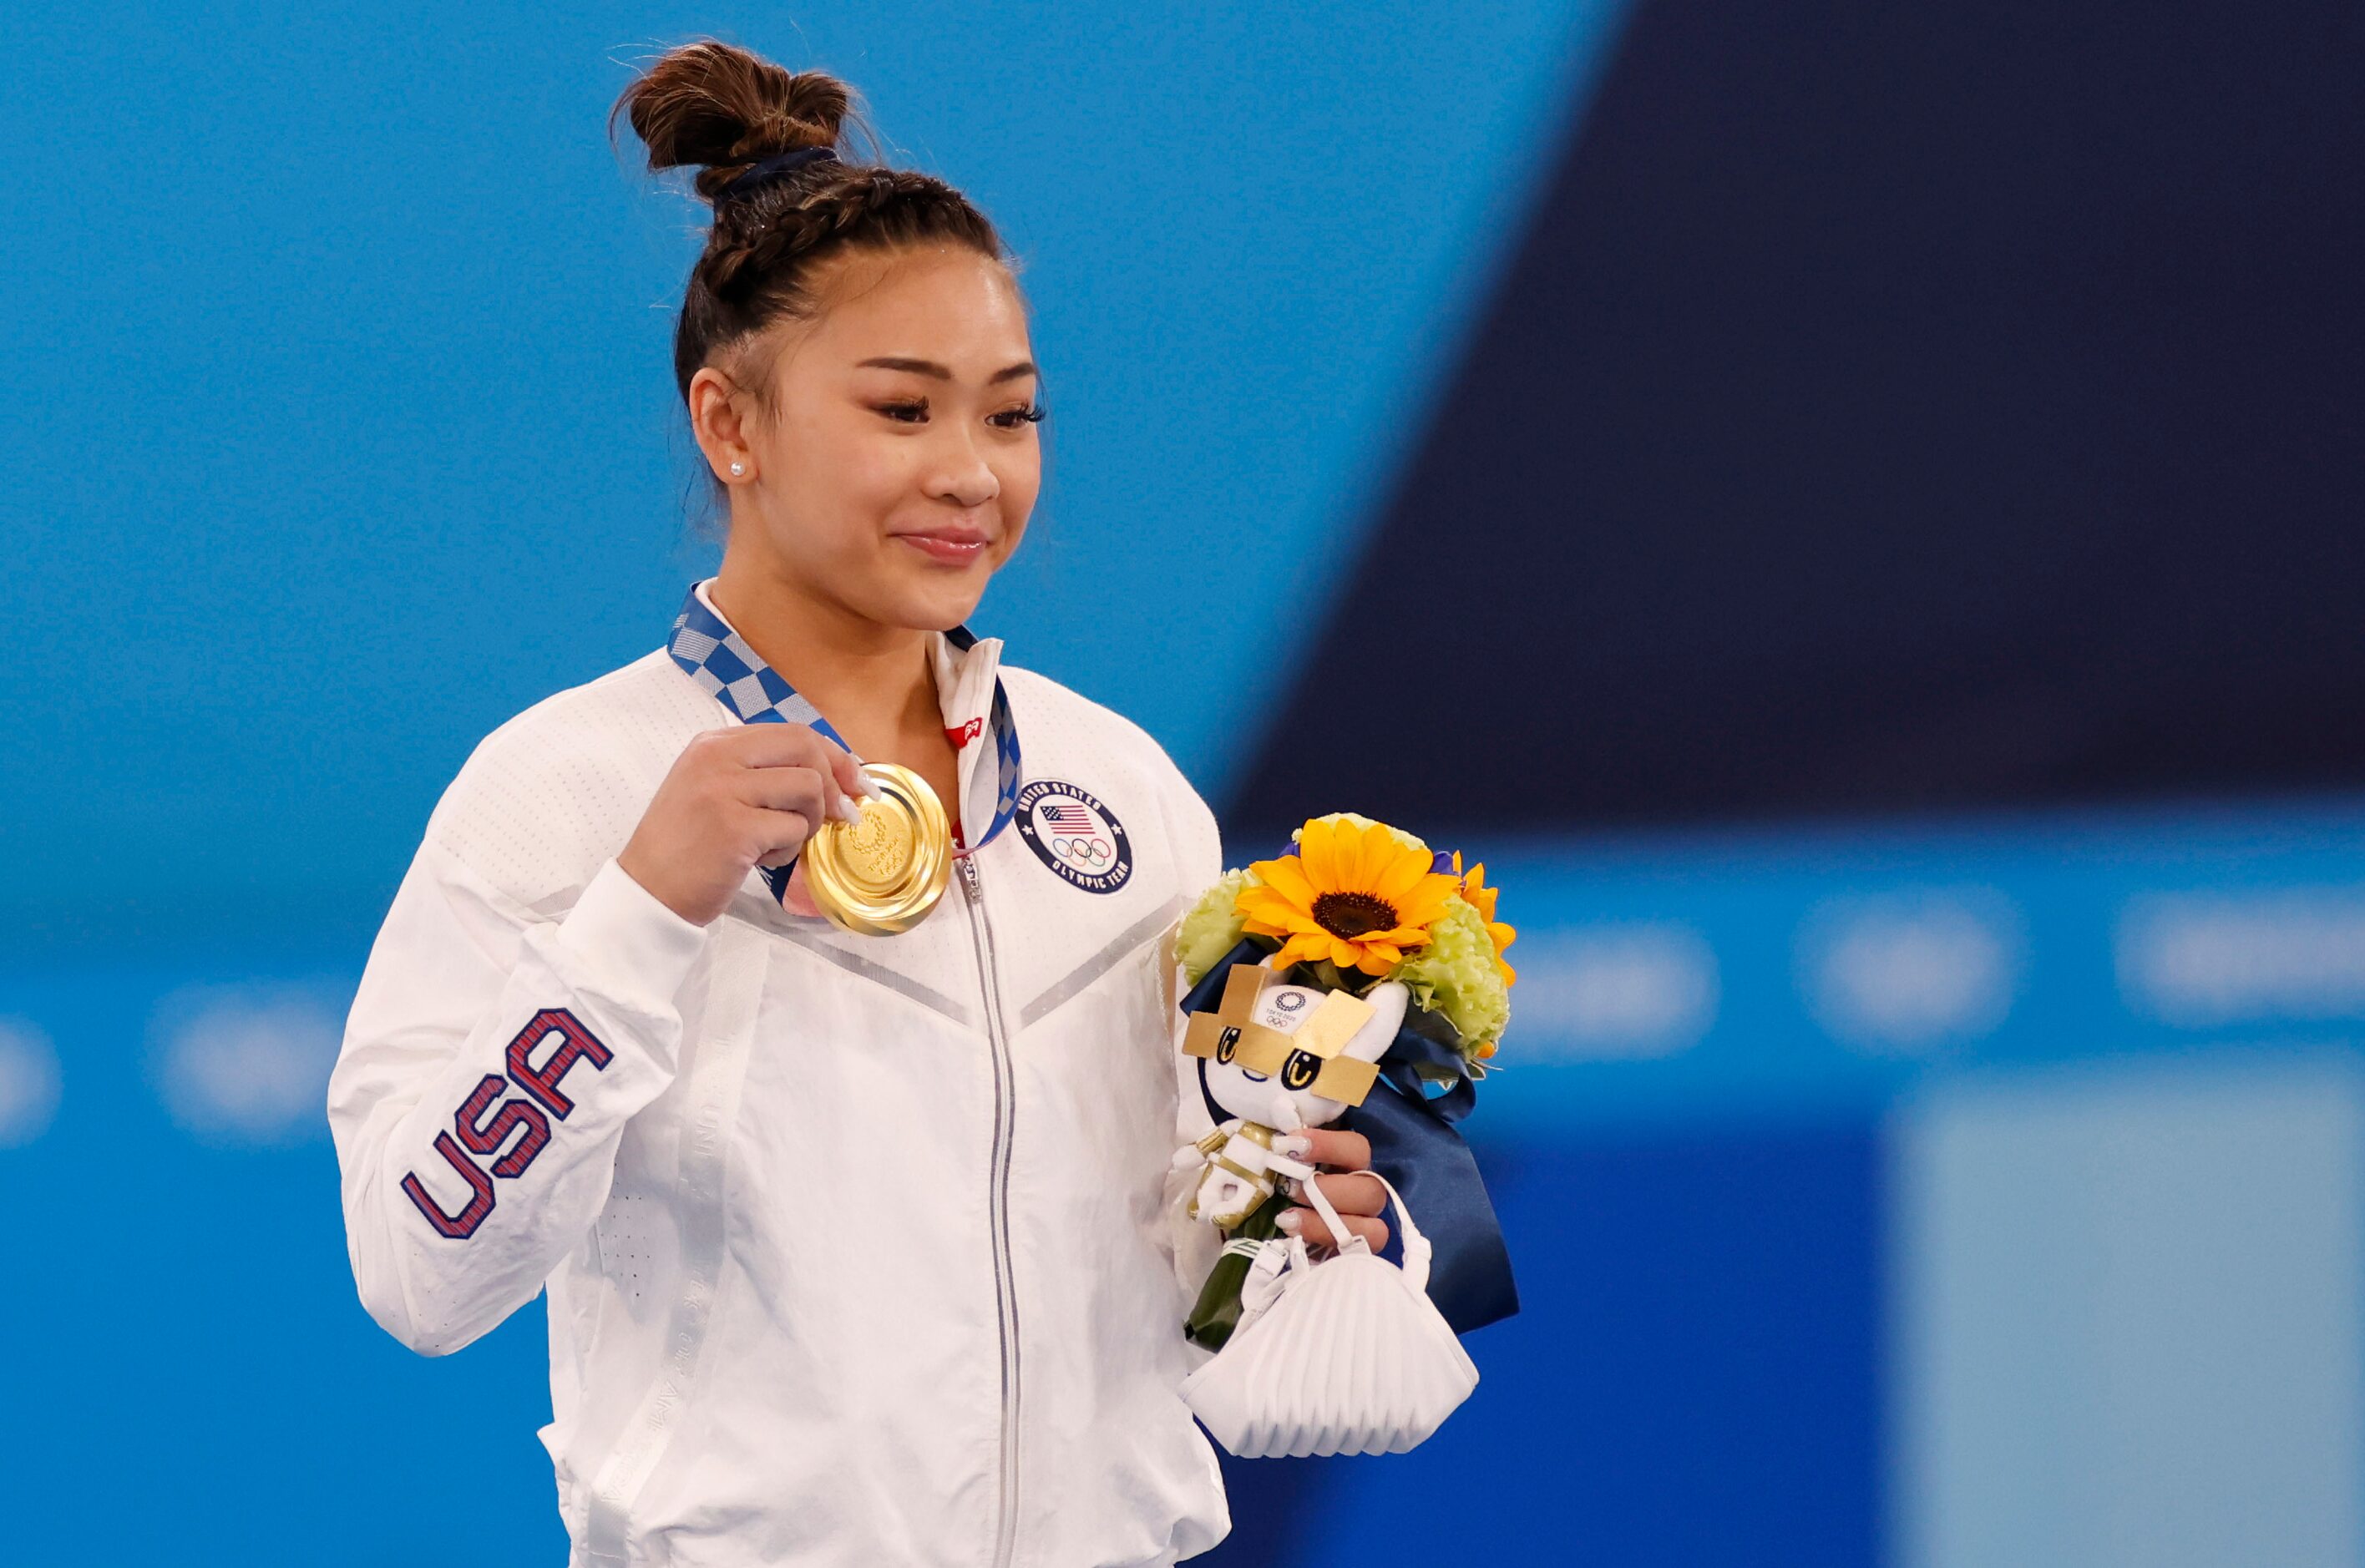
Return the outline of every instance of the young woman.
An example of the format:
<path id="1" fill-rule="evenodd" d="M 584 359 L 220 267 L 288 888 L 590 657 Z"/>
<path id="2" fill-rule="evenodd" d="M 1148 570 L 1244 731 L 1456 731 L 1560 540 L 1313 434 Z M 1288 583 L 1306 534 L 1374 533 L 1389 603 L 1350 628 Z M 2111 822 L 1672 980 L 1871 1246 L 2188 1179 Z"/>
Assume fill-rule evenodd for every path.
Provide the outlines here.
<path id="1" fill-rule="evenodd" d="M 698 443 L 728 506 L 720 574 L 692 588 L 664 647 L 521 713 L 482 742 L 438 804 L 372 953 L 330 1090 L 351 1257 L 364 1304 L 385 1328 L 422 1354 L 454 1351 L 546 1290 L 555 1418 L 544 1429 L 577 1564 L 1162 1564 L 1205 1550 L 1228 1529 L 1217 1465 L 1175 1391 L 1197 1358 L 1180 1330 L 1214 1233 L 1179 1221 L 1169 1157 L 1205 1115 L 1178 1087 L 1171 925 L 1223 865 L 1212 813 L 1144 731 L 1001 655 L 960 625 L 1021 541 L 1040 480 L 1039 389 L 1023 301 L 992 225 L 945 183 L 847 154 L 848 89 L 712 42 L 667 53 L 619 100 L 656 170 L 690 165 L 715 218 L 679 318 L 675 370 Z M 853 935 L 816 914 L 800 852 L 824 823 L 859 816 L 860 757 L 918 773 L 951 816 L 958 868 L 943 902 L 901 935 Z M 1375 1247 L 1385 1236 L 1361 1137 L 1312 1134 L 1327 1194 Z"/>

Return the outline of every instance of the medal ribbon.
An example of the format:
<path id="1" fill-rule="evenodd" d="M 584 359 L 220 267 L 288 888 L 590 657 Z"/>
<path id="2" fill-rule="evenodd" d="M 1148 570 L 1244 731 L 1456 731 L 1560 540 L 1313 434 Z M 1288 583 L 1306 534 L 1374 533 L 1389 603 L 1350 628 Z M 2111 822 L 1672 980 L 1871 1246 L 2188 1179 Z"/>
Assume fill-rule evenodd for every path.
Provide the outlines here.
<path id="1" fill-rule="evenodd" d="M 694 585 L 687 595 L 668 637 L 667 651 L 677 666 L 745 722 L 790 722 L 804 724 L 850 752 L 836 730 L 701 598 Z M 997 673 L 988 724 L 996 751 L 996 797 L 989 827 L 973 844 L 956 844 L 955 857 L 974 854 L 1005 828 L 1014 817 L 1020 781 L 1020 749 L 1005 689 Z M 785 867 L 758 868 L 777 901 L 784 898 L 794 862 Z M 945 633 L 953 647 L 965 654 L 978 640 L 964 625 Z"/>

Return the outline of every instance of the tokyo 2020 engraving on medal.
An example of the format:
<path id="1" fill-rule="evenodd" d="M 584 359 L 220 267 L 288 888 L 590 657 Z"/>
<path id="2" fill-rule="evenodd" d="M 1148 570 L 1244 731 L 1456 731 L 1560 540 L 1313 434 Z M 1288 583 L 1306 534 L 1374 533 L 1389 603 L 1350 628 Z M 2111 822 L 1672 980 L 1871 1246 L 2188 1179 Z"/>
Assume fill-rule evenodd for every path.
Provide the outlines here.
<path id="1" fill-rule="evenodd" d="M 894 764 L 865 764 L 864 772 L 880 789 L 883 798 L 859 800 L 861 820 L 855 823 L 830 822 L 810 838 L 803 852 L 806 886 L 816 906 L 835 924 L 859 935 L 893 935 L 913 927 L 933 909 L 947 887 L 952 857 L 948 820 L 934 790 L 919 775 Z"/>
<path id="2" fill-rule="evenodd" d="M 1105 894 L 1116 892 L 1128 880 L 1133 863 L 1126 832 L 1113 812 L 1095 797 L 1077 786 L 1056 779 L 1036 779 L 1024 786 L 1017 796 L 1014 820 L 1025 841 L 1043 863 L 1070 884 L 1088 892 Z"/>

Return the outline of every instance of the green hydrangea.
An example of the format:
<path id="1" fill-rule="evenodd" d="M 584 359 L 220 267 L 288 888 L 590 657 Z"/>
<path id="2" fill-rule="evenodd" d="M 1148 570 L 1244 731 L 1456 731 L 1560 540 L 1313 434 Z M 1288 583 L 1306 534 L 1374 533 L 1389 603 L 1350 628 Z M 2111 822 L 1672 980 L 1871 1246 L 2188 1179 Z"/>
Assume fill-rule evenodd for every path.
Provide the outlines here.
<path id="1" fill-rule="evenodd" d="M 1261 880 L 1246 868 L 1229 871 L 1210 887 L 1181 921 L 1176 941 L 1177 958 L 1184 971 L 1187 984 L 1194 984 L 1243 937 L 1243 921 L 1235 905 L 1239 890 Z"/>
<path id="2" fill-rule="evenodd" d="M 1508 998 L 1486 923 L 1476 909 L 1458 896 L 1449 899 L 1445 914 L 1433 925 L 1429 942 L 1409 951 L 1388 977 L 1405 983 L 1416 1006 L 1442 1012 L 1461 1034 L 1465 1056 L 1475 1056 L 1482 1047 L 1498 1043 L 1508 1020 Z"/>

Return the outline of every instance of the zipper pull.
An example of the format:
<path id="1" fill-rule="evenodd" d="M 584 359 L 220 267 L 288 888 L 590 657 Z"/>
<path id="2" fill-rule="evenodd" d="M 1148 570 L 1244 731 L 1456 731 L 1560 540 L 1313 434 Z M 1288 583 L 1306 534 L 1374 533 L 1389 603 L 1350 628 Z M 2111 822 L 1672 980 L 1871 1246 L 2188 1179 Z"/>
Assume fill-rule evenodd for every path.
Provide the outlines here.
<path id="1" fill-rule="evenodd" d="M 965 855 L 958 857 L 957 861 L 965 894 L 973 905 L 981 900 L 981 890 L 973 855 Z"/>

